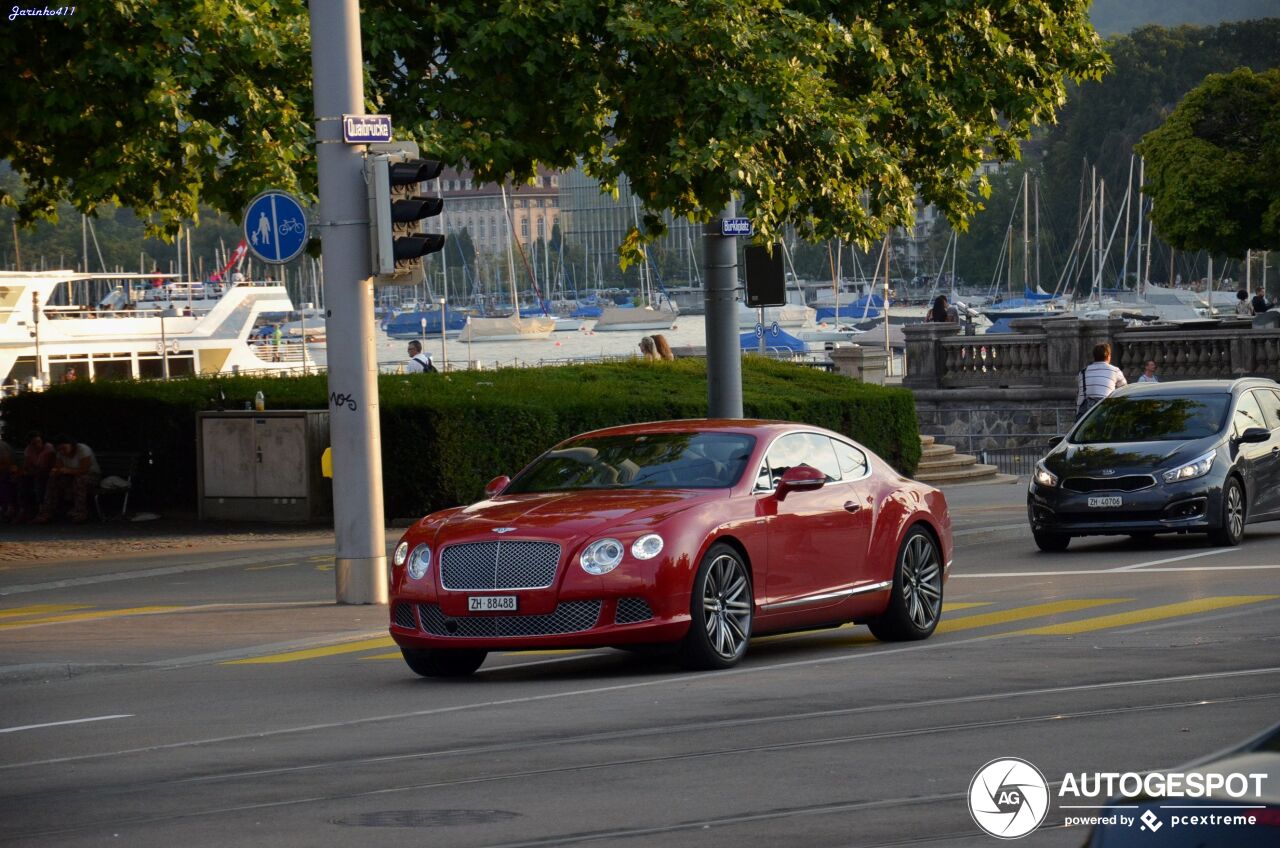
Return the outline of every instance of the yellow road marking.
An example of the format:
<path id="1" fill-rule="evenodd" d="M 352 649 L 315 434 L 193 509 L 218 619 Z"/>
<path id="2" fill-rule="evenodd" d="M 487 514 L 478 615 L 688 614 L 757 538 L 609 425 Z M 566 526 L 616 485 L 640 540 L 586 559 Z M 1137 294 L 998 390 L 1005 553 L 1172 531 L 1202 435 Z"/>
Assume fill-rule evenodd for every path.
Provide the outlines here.
<path id="1" fill-rule="evenodd" d="M 294 566 L 298 564 L 297 562 L 289 562 L 289 563 L 255 566 L 247 567 L 246 570 L 249 571 L 268 570 Z"/>
<path id="2" fill-rule="evenodd" d="M 0 611 L 0 618 L 11 618 L 34 615 L 61 612 L 80 609 L 88 609 L 91 605 L 75 604 L 42 604 L 4 610 Z"/>
<path id="3" fill-rule="evenodd" d="M 359 658 L 362 660 L 399 660 L 403 659 L 402 653 L 396 650 L 395 652 L 371 655 Z"/>
<path id="4" fill-rule="evenodd" d="M 334 567 L 333 565 L 315 565 L 315 570 L 322 572 L 332 571 Z"/>
<path id="5" fill-rule="evenodd" d="M 1019 631 L 1007 635 L 1070 635 L 1123 626 L 1197 614 L 1209 611 L 1278 599 L 1279 595 L 1256 595 L 1252 596 L 1237 596 L 1211 597 L 1159 606 L 1144 609 Z"/>
<path id="6" fill-rule="evenodd" d="M 310 562 L 333 562 L 335 558 L 332 554 L 327 556 L 317 556 L 309 557 L 307 561 Z"/>
<path id="7" fill-rule="evenodd" d="M 111 618 L 162 613 L 183 609 L 183 607 L 171 606 L 149 606 L 114 610 L 101 610 L 90 612 L 43 616 L 39 618 L 17 621 L 0 622 L 0 629 L 12 629 L 45 624 L 79 622 Z"/>
<path id="8" fill-rule="evenodd" d="M 994 602 L 960 602 L 944 601 L 943 608 L 944 613 L 949 612 L 977 607 L 989 606 Z"/>
<path id="9" fill-rule="evenodd" d="M 939 623 L 936 632 L 940 633 L 962 631 L 1062 613 L 1071 612 L 1122 602 L 1130 599 L 1076 599 L 1031 605 L 995 612 L 945 619 Z"/>
<path id="10" fill-rule="evenodd" d="M 287 652 L 224 662 L 223 665 L 251 664 L 266 664 L 283 663 L 389 647 L 395 644 L 390 637 L 379 637 L 324 647 Z"/>

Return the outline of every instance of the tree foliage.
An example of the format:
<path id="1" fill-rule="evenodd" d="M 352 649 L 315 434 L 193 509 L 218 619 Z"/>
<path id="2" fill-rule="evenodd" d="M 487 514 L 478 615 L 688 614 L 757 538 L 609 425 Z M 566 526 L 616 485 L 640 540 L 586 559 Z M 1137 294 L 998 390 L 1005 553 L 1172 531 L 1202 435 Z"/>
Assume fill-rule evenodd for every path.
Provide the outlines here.
<path id="1" fill-rule="evenodd" d="M 0 128 L 0 152 L 24 178 L 27 190 L 20 196 L 5 192 L 3 202 L 18 207 L 21 220 L 54 219 L 60 199 L 87 213 L 108 202 L 131 207 L 148 219 L 152 233 L 174 234 L 179 222 L 196 217 L 199 202 L 237 216 L 254 193 L 271 186 L 314 194 L 316 178 L 311 152 L 310 44 L 306 4 L 300 0 L 190 0 L 186 1 L 102 0 L 76 6 L 74 14 L 57 17 L 20 17 L 8 23 L 6 37 L 0 40 L 0 66 L 7 68 L 6 85 L 0 88 L 0 111 L 7 116 Z"/>
<path id="2" fill-rule="evenodd" d="M 468 164 L 482 180 L 532 176 L 538 163 L 564 169 L 579 161 L 610 186 L 625 172 L 646 206 L 645 226 L 660 231 L 660 209 L 707 220 L 737 194 L 764 239 L 792 220 L 809 236 L 868 241 L 910 217 L 916 190 L 958 222 L 976 208 L 969 178 L 983 156 L 1013 157 L 1032 125 L 1050 120 L 1069 79 L 1097 75 L 1105 62 L 1083 0 L 860 2 L 781 0 L 367 0 L 362 9 L 369 105 L 394 115 L 399 135 L 414 137 L 451 164 Z M 265 184 L 311 192 L 315 179 L 309 148 L 310 82 L 306 9 L 300 0 L 213 2 L 103 0 L 64 18 L 21 18 L 0 48 L 10 81 L 0 96 L 9 119 L 0 131 L 0 156 L 10 158 L 29 184 L 20 206 L 25 219 L 50 213 L 60 198 L 84 210 L 109 200 L 134 207 L 166 228 L 196 212 L 196 198 L 233 215 Z"/>
<path id="3" fill-rule="evenodd" d="M 1161 127 L 1147 135 L 1137 149 L 1148 159 L 1147 193 L 1153 198 L 1152 219 L 1160 235 L 1181 250 L 1203 249 L 1241 259 L 1248 249 L 1280 249 L 1280 69 L 1256 74 L 1243 67 L 1226 75 L 1212 75 L 1186 96 Z"/>

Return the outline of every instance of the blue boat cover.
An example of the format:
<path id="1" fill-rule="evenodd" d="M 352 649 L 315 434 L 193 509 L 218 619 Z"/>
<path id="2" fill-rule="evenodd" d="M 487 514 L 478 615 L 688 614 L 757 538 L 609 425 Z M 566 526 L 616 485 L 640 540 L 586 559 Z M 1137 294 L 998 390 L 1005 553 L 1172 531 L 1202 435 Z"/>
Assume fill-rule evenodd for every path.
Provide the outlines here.
<path id="1" fill-rule="evenodd" d="M 783 330 L 779 330 L 777 335 L 766 329 L 764 336 L 766 352 L 785 351 L 796 353 L 803 353 L 807 351 L 806 343 Z M 740 335 L 740 347 L 745 352 L 756 352 L 759 348 L 759 340 L 754 331 L 750 331 Z"/>

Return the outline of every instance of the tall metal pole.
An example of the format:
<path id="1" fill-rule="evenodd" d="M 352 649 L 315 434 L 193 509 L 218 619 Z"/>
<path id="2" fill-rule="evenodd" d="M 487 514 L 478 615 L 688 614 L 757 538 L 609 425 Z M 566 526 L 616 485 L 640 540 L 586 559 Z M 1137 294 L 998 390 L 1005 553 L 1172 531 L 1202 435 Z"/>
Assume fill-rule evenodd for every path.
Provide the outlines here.
<path id="1" fill-rule="evenodd" d="M 737 268 L 736 237 L 722 235 L 720 220 L 716 219 L 703 227 L 703 251 L 706 280 L 705 294 L 708 392 L 708 415 L 712 418 L 743 418 L 740 345 L 737 330 Z M 722 214 L 725 219 L 735 215 L 735 202 L 731 199 Z"/>
<path id="2" fill-rule="evenodd" d="M 334 488 L 335 572 L 337 603 L 386 604 L 388 598 L 379 419 L 366 191 L 362 170 L 363 146 L 342 143 L 342 114 L 364 114 L 363 83 L 358 0 L 310 0 L 310 18 L 319 186 L 319 229 L 323 244 L 322 265 L 326 282 L 326 329 L 329 352 L 330 441 L 333 453 Z"/>

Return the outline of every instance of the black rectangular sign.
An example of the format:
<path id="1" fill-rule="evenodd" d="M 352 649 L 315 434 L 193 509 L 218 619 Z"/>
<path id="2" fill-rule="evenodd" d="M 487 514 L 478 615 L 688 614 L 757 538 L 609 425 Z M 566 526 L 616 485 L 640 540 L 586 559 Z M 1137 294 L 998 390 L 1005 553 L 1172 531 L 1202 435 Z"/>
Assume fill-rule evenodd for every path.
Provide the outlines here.
<path id="1" fill-rule="evenodd" d="M 781 306 L 786 304 L 782 246 L 774 243 L 771 255 L 768 247 L 751 245 L 745 247 L 746 294 L 746 305 L 752 308 L 772 306 Z"/>

